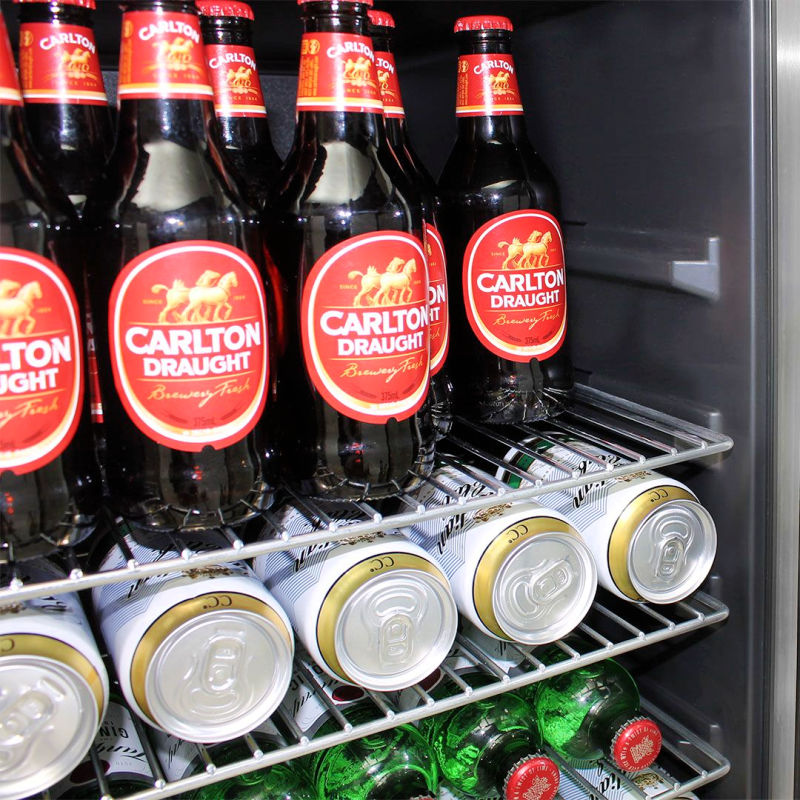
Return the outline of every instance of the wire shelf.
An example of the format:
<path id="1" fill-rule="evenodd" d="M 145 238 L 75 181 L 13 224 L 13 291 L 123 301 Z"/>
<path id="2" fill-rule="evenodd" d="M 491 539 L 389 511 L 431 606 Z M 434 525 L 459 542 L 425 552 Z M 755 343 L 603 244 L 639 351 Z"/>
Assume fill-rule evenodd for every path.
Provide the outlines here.
<path id="1" fill-rule="evenodd" d="M 215 764 L 207 748 L 196 746 L 205 770 L 173 782 L 164 781 L 163 772 L 150 747 L 146 754 L 156 781 L 153 787 L 128 796 L 130 800 L 153 800 L 183 794 L 219 781 L 232 778 L 406 723 L 410 723 L 441 712 L 521 687 L 580 666 L 613 657 L 720 623 L 728 617 L 728 608 L 709 595 L 699 592 L 683 602 L 654 609 L 647 605 L 622 602 L 601 590 L 591 612 L 577 628 L 589 645 L 581 653 L 562 640 L 556 643 L 568 657 L 563 661 L 545 666 L 536 656 L 537 649 L 507 643 L 502 664 L 515 663 L 507 673 L 486 650 L 486 644 L 460 633 L 450 656 L 460 656 L 474 667 L 473 679 L 441 666 L 443 676 L 454 684 L 454 694 L 436 701 L 421 684 L 410 690 L 417 696 L 418 706 L 402 711 L 395 694 L 364 692 L 374 706 L 371 720 L 356 723 L 348 717 L 348 706 L 338 707 L 333 715 L 341 730 L 309 739 L 294 725 L 289 708 L 284 703 L 273 718 L 283 730 L 288 746 L 279 750 L 263 753 L 245 740 L 245 744 L 254 757 L 233 763 Z M 643 702 L 644 710 L 658 719 L 666 739 L 662 752 L 679 762 L 685 774 L 668 793 L 657 795 L 657 800 L 667 800 L 724 776 L 730 764 L 715 750 L 667 715 Z M 327 698 L 316 675 L 297 660 L 294 679 L 312 690 L 324 704 Z M 486 676 L 475 682 L 474 674 Z M 630 780 L 621 773 L 623 782 Z"/>
<path id="2" fill-rule="evenodd" d="M 532 498 L 542 493 L 570 488 L 713 455 L 729 450 L 734 444 L 729 437 L 596 390 L 579 385 L 573 401 L 558 418 L 542 423 L 509 426 L 500 432 L 456 417 L 450 435 L 439 445 L 439 463 L 454 466 L 474 480 L 475 470 L 464 462 L 468 461 L 490 476 L 482 480 L 488 491 L 484 496 L 469 499 L 457 498 L 459 512 L 474 511 L 496 504 L 498 496 L 508 501 Z M 357 502 L 338 504 L 349 520 L 346 526 L 330 516 L 318 502 L 288 492 L 288 496 L 313 522 L 304 534 L 290 537 L 270 510 L 257 512 L 260 522 L 254 534 L 252 523 L 246 541 L 241 531 L 221 524 L 216 530 L 231 546 L 211 551 L 195 552 L 186 547 L 179 529 L 171 536 L 180 558 L 162 560 L 152 564 L 130 560 L 125 568 L 93 573 L 85 571 L 79 558 L 70 555 L 70 573 L 64 580 L 25 584 L 16 577 L 0 589 L 0 604 L 78 590 L 160 574 L 250 558 L 291 547 L 304 547 L 392 529 L 399 529 L 427 519 L 440 519 L 453 514 L 454 505 L 423 505 L 413 494 L 400 491 L 381 503 Z M 502 467 L 523 479 L 526 474 L 510 465 L 503 458 L 512 447 L 547 465 L 554 473 L 553 480 L 529 482 L 517 489 L 491 477 Z M 534 436 L 562 445 L 582 459 L 581 470 L 570 463 L 536 453 L 519 442 Z M 594 445 L 614 455 L 615 463 L 599 458 L 588 445 Z M 433 477 L 416 476 L 424 484 L 442 488 Z"/>

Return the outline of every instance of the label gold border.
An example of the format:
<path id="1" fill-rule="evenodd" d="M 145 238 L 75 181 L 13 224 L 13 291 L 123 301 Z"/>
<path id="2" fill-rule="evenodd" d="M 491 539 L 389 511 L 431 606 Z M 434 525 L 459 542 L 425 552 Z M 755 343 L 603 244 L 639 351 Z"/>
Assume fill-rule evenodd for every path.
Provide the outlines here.
<path id="1" fill-rule="evenodd" d="M 612 580 L 619 591 L 631 600 L 642 601 L 643 599 L 633 586 L 628 569 L 628 555 L 631 542 L 634 534 L 643 521 L 652 511 L 666 503 L 677 500 L 687 500 L 697 503 L 698 499 L 684 488 L 667 485 L 656 485 L 644 491 L 630 501 L 620 514 L 610 534 L 608 546 L 608 566 Z"/>
<path id="2" fill-rule="evenodd" d="M 331 587 L 324 599 L 317 618 L 316 634 L 317 642 L 321 655 L 328 667 L 345 681 L 354 682 L 341 666 L 335 651 L 335 635 L 339 617 L 345 604 L 356 590 L 374 578 L 399 569 L 413 569 L 425 572 L 441 581 L 449 589 L 449 583 L 443 572 L 432 562 L 417 555 L 404 552 L 387 552 L 366 558 L 348 569 Z"/>
<path id="3" fill-rule="evenodd" d="M 539 516 L 520 519 L 500 532 L 488 545 L 479 560 L 473 581 L 473 602 L 476 613 L 485 626 L 496 635 L 505 639 L 509 639 L 508 635 L 501 627 L 495 615 L 492 597 L 492 591 L 500 568 L 512 552 L 519 546 L 529 541 L 532 536 L 555 532 L 566 533 L 581 539 L 580 535 L 576 529 L 565 521 L 549 516 Z M 515 529 L 522 525 L 529 527 L 526 531 L 520 532 Z"/>
<path id="4" fill-rule="evenodd" d="M 222 611 L 245 611 L 264 618 L 271 622 L 284 637 L 290 651 L 294 651 L 292 636 L 283 620 L 275 610 L 262 600 L 237 592 L 219 591 L 215 592 L 206 592 L 195 597 L 178 603 L 164 611 L 146 630 L 135 650 L 132 659 L 129 673 L 132 693 L 139 707 L 153 723 L 157 724 L 149 705 L 146 692 L 146 679 L 150 664 L 157 650 L 165 640 L 181 626 L 192 619 Z M 209 599 L 224 596 L 230 598 L 231 602 L 223 606 L 218 603 L 209 606 Z"/>

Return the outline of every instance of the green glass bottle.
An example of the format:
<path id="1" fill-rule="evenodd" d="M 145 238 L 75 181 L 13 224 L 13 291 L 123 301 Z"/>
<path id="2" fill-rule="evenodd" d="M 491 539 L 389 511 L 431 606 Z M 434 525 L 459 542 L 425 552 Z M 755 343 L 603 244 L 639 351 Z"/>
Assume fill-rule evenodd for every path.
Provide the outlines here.
<path id="1" fill-rule="evenodd" d="M 412 725 L 402 725 L 397 727 L 323 750 L 311 757 L 314 761 L 315 783 L 319 796 L 325 800 L 414 800 L 437 797 L 439 774 L 436 759 L 425 739 Z M 347 710 L 347 718 L 355 725 L 375 719 L 375 710 L 370 701 L 363 701 Z M 319 736 L 335 730 L 334 723 L 324 723 L 319 730 Z"/>
<path id="2" fill-rule="evenodd" d="M 615 661 L 607 659 L 544 680 L 527 688 L 526 695 L 532 703 L 545 741 L 561 756 L 571 763 L 579 765 L 596 761 L 603 757 L 610 758 L 618 768 L 630 771 L 643 769 L 652 764 L 660 752 L 662 738 L 660 730 L 654 721 L 641 715 L 638 689 L 631 675 Z M 565 659 L 564 653 L 553 646 L 536 655 L 547 664 Z"/>
<path id="3" fill-rule="evenodd" d="M 199 789 L 190 794 L 182 795 L 193 800 L 318 800 L 318 795 L 302 771 L 297 768 L 297 761 L 275 764 L 267 769 L 224 780 Z"/>
<path id="4" fill-rule="evenodd" d="M 522 800 L 530 797 L 545 800 L 555 797 L 559 783 L 559 772 L 555 763 L 541 753 L 542 739 L 535 719 L 528 704 L 516 693 L 509 692 L 463 706 L 421 721 L 420 728 L 434 751 L 444 780 L 460 795 L 483 798 L 500 796 L 506 800 Z M 428 691 L 436 700 L 454 694 L 456 690 L 452 684 L 442 683 Z M 493 681 L 490 677 L 477 673 L 469 675 L 468 681 L 474 688 Z"/>

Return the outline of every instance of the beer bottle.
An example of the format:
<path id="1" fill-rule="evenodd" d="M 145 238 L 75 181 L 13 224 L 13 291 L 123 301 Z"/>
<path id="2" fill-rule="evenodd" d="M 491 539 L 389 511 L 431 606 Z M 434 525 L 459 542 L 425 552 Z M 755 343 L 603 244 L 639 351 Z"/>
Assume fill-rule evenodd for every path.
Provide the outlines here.
<path id="1" fill-rule="evenodd" d="M 429 742 L 437 760 L 443 780 L 458 793 L 473 797 L 501 797 L 505 800 L 519 800 L 530 797 L 552 800 L 559 786 L 559 772 L 556 764 L 542 753 L 542 737 L 530 707 L 517 693 L 508 692 L 484 699 L 420 720 L 420 730 Z M 495 681 L 493 677 L 481 672 L 464 657 L 452 656 L 445 662 L 456 674 L 466 678 L 474 689 Z M 436 700 L 445 698 L 461 691 L 438 671 L 428 680 L 439 680 L 428 691 Z M 405 698 L 401 696 L 400 703 L 403 709 Z"/>
<path id="2" fill-rule="evenodd" d="M 301 2 L 305 31 L 302 39 L 295 139 L 270 206 L 270 243 L 286 283 L 287 336 L 281 400 L 282 466 L 304 491 L 325 497 L 377 498 L 416 484 L 432 466 L 434 435 L 426 400 L 429 382 L 429 319 L 427 267 L 422 243 L 423 221 L 420 199 L 389 150 L 385 135 L 371 39 L 366 36 L 368 2 Z"/>
<path id="3" fill-rule="evenodd" d="M 272 143 L 264 100 L 253 48 L 253 27 L 254 15 L 251 7 L 246 3 L 235 0 L 199 0 L 196 4 L 200 14 L 207 64 L 214 91 L 218 138 L 233 178 L 237 181 L 249 202 L 255 207 L 263 205 L 269 188 L 277 176 L 281 163 Z"/>
<path id="4" fill-rule="evenodd" d="M 545 741 L 566 761 L 580 765 L 607 757 L 619 769 L 630 771 L 640 770 L 650 766 L 657 757 L 661 748 L 662 736 L 657 723 L 641 714 L 639 692 L 631 675 L 613 659 L 605 659 L 541 681 L 523 689 L 524 696 L 532 702 Z M 558 648 L 551 646 L 537 656 L 545 663 L 554 663 L 568 657 Z"/>
<path id="5" fill-rule="evenodd" d="M 108 158 L 113 142 L 111 118 L 94 37 L 93 22 L 96 0 L 14 0 L 20 4 L 19 67 L 28 133 L 42 166 L 59 184 L 80 213 Z"/>
<path id="6" fill-rule="evenodd" d="M 369 9 L 370 33 L 374 44 L 378 79 L 383 103 L 387 139 L 403 170 L 420 191 L 425 222 L 425 247 L 428 264 L 431 323 L 431 409 L 438 436 L 446 435 L 452 425 L 452 384 L 444 368 L 449 346 L 449 329 L 448 291 L 444 245 L 437 227 L 439 208 L 436 183 L 413 148 L 410 141 L 392 46 L 392 38 L 395 25 L 394 19 L 388 12 Z"/>
<path id="7" fill-rule="evenodd" d="M 506 424 L 545 418 L 559 408 L 558 400 L 571 389 L 572 379 L 566 344 L 566 295 L 563 240 L 559 223 L 557 194 L 554 180 L 528 140 L 510 43 L 513 24 L 505 17 L 481 16 L 460 18 L 454 27 L 460 43 L 456 108 L 459 134 L 439 181 L 442 204 L 441 224 L 450 268 L 450 286 L 464 286 L 460 302 L 451 303 L 452 339 L 449 368 L 455 389 L 455 409 L 461 413 L 488 423 Z"/>
<path id="8" fill-rule="evenodd" d="M 239 523 L 251 517 L 269 498 L 260 461 L 266 447 L 257 424 L 276 387 L 273 341 L 272 287 L 265 271 L 265 254 L 259 221 L 225 174 L 218 148 L 207 132 L 213 120 L 212 98 L 195 4 L 186 0 L 134 0 L 124 3 L 119 79 L 119 132 L 103 185 L 86 210 L 98 242 L 88 268 L 108 447 L 107 478 L 115 510 L 133 522 L 135 536 L 146 544 L 164 543 L 165 530 Z"/>
<path id="9" fill-rule="evenodd" d="M 0 363 L 0 416 L 4 420 L 0 440 L 0 561 L 34 557 L 87 537 L 94 529 L 100 494 L 99 470 L 93 447 L 88 393 L 85 389 L 86 356 L 83 343 L 82 276 L 76 260 L 75 235 L 78 222 L 70 203 L 39 165 L 30 149 L 24 127 L 22 99 L 4 23 L 0 29 L 0 266 Z"/>

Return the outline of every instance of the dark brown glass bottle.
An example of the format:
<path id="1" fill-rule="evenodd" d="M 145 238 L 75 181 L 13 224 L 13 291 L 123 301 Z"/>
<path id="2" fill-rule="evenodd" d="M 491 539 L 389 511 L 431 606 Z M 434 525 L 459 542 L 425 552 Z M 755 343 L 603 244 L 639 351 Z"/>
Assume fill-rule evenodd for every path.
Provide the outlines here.
<path id="1" fill-rule="evenodd" d="M 528 140 L 511 49 L 512 22 L 503 16 L 464 17 L 455 24 L 460 48 L 456 109 L 459 135 L 438 183 L 442 202 L 441 225 L 448 256 L 450 285 L 465 289 L 451 304 L 453 330 L 448 365 L 455 389 L 455 405 L 457 412 L 488 423 L 513 423 L 544 418 L 558 411 L 560 398 L 568 394 L 573 384 L 566 340 L 566 292 L 562 236 L 558 219 L 558 198 L 554 180 Z"/>
<path id="2" fill-rule="evenodd" d="M 269 241 L 287 285 L 285 350 L 281 392 L 282 466 L 305 492 L 332 497 L 380 497 L 417 483 L 414 474 L 431 470 L 434 436 L 426 401 L 429 379 L 429 319 L 421 202 L 387 145 L 371 41 L 367 36 L 367 2 L 303 2 L 304 35 L 302 41 L 295 140 L 266 216 L 271 221 Z"/>
<path id="3" fill-rule="evenodd" d="M 100 176 L 113 144 L 111 118 L 95 43 L 93 25 L 96 0 L 15 0 L 19 3 L 20 35 L 19 65 L 28 134 L 42 166 L 67 194 L 79 213 Z"/>
<path id="4" fill-rule="evenodd" d="M 218 149 L 208 132 L 213 120 L 212 96 L 195 5 L 187 0 L 143 0 L 124 3 L 119 89 L 119 132 L 102 190 L 88 204 L 87 215 L 96 235 L 95 255 L 90 258 L 89 273 L 107 439 L 107 478 L 115 510 L 128 518 L 142 543 L 155 544 L 178 526 L 204 527 L 244 522 L 269 500 L 260 462 L 268 447 L 261 434 L 261 419 L 275 392 L 273 294 L 265 270 L 265 254 L 259 221 L 228 179 Z"/>
<path id="5" fill-rule="evenodd" d="M 82 278 L 74 240 L 78 220 L 70 204 L 39 166 L 25 136 L 22 101 L 6 30 L 0 15 L 0 527 L 0 561 L 19 560 L 46 554 L 60 545 L 74 544 L 93 532 L 101 494 L 99 472 L 93 448 L 84 348 Z"/>
<path id="6" fill-rule="evenodd" d="M 446 435 L 452 424 L 452 385 L 445 368 L 449 344 L 450 325 L 449 320 L 446 260 L 441 235 L 438 230 L 439 202 L 435 181 L 412 147 L 409 136 L 392 47 L 392 38 L 395 25 L 393 17 L 387 12 L 370 9 L 368 13 L 370 24 L 369 31 L 374 43 L 378 78 L 384 107 L 384 116 L 387 140 L 404 172 L 417 187 L 421 196 L 425 226 L 425 247 L 428 261 L 431 314 L 431 410 L 438 437 Z"/>
<path id="7" fill-rule="evenodd" d="M 272 143 L 253 45 L 253 10 L 248 4 L 237 0 L 198 0 L 196 4 L 199 12 L 205 45 L 206 59 L 215 95 L 215 107 L 218 139 L 231 174 L 250 203 L 259 209 L 263 205 L 269 189 L 273 184 L 282 165 Z"/>

